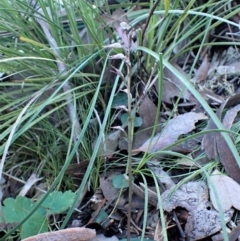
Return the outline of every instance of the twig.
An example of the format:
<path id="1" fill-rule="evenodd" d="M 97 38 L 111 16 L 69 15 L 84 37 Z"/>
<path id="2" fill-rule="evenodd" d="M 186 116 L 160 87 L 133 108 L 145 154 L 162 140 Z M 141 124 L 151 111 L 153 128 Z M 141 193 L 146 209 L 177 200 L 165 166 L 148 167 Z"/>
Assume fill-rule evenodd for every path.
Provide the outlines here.
<path id="1" fill-rule="evenodd" d="M 160 2 L 160 0 L 157 0 L 154 4 L 152 8 L 151 8 L 149 13 L 148 18 L 145 25 L 144 26 L 142 34 L 142 41 L 143 41 L 146 30 L 149 24 L 151 18 L 155 10 Z"/>
<path id="2" fill-rule="evenodd" d="M 67 69 L 60 55 L 60 53 L 57 42 L 56 41 L 53 37 L 51 33 L 49 24 L 40 16 L 44 14 L 43 9 L 39 9 L 35 14 L 35 18 L 41 27 L 48 41 L 57 61 L 57 65 L 59 73 L 63 75 L 67 75 L 68 74 Z M 80 133 L 81 127 L 80 129 L 79 119 L 78 121 L 76 110 L 74 109 L 73 98 L 71 91 L 71 87 L 68 81 L 63 86 L 63 90 L 66 94 L 67 107 L 67 111 L 70 119 L 73 124 L 74 128 L 74 134 L 73 139 L 75 145 L 78 140 L 78 137 Z M 79 154 L 80 153 L 76 152 L 77 158 L 78 164 L 79 162 Z M 50 12 L 47 8 L 49 16 L 51 16 Z"/>

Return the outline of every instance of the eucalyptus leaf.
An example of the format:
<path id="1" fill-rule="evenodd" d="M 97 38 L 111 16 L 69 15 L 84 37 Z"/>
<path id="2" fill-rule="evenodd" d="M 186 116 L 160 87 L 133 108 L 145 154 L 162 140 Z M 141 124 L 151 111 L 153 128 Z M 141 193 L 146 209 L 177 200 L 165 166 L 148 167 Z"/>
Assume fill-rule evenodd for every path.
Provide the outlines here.
<path id="1" fill-rule="evenodd" d="M 143 122 L 141 117 L 136 117 L 135 116 L 134 121 L 133 123 L 134 127 L 139 127 L 141 126 Z M 128 121 L 128 115 L 127 113 L 123 113 L 121 116 L 121 119 L 120 117 L 122 125 L 126 124 Z"/>
<path id="2" fill-rule="evenodd" d="M 127 104 L 128 98 L 126 93 L 124 92 L 119 92 L 119 93 L 115 95 L 112 103 L 112 108 L 115 108 L 121 106 L 127 106 Z"/>
<path id="3" fill-rule="evenodd" d="M 129 184 L 126 179 L 125 179 L 123 174 L 118 174 L 120 175 L 115 175 L 112 179 L 112 183 L 113 187 L 117 189 L 126 188 L 130 185 Z"/>

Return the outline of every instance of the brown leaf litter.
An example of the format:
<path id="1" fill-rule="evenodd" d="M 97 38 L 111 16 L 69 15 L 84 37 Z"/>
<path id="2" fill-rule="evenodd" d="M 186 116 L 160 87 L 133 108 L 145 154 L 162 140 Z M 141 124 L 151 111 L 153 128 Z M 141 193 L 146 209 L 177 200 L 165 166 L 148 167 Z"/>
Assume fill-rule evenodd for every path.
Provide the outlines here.
<path id="1" fill-rule="evenodd" d="M 208 134 L 204 135 L 202 143 L 202 148 L 205 149 L 206 155 L 207 155 L 209 159 L 215 159 L 215 160 L 219 158 L 221 162 L 229 176 L 233 178 L 234 180 L 240 184 L 240 169 L 229 147 L 221 133 L 217 132 L 215 132 Z M 230 108 L 239 104 L 240 104 L 240 93 L 229 98 L 221 105 L 216 114 L 221 121 L 222 118 L 223 110 L 227 108 Z M 214 129 L 218 129 L 213 121 L 214 120 L 210 120 L 208 124 L 206 129 L 209 130 Z M 224 124 L 226 129 L 229 129 L 233 120 L 226 117 L 225 120 Z"/>
<path id="2" fill-rule="evenodd" d="M 177 207 L 182 207 L 186 208 L 189 212 L 189 217 L 185 226 L 185 232 L 189 241 L 198 240 L 209 236 L 221 230 L 221 219 L 219 213 L 213 207 L 212 209 L 210 203 L 208 200 L 208 188 L 206 183 L 202 181 L 197 182 L 189 182 L 184 184 L 177 189 L 174 187 L 170 190 L 165 191 L 162 195 L 162 199 L 163 207 L 166 211 L 170 212 Z M 232 208 L 224 212 L 224 219 L 226 223 L 229 222 L 234 212 Z"/>
<path id="3" fill-rule="evenodd" d="M 216 170 L 211 174 L 208 185 L 210 190 L 210 197 L 213 205 L 215 209 L 219 211 L 220 209 L 224 211 L 224 212 L 230 210 L 231 206 L 238 210 L 240 210 L 240 195 L 238 195 L 240 192 L 240 185 L 231 178 L 225 175 L 224 175 L 217 170 Z M 220 204 L 220 208 L 219 206 L 218 204 Z"/>
<path id="4" fill-rule="evenodd" d="M 164 68 L 164 75 L 162 97 L 162 101 L 167 103 L 172 104 L 173 103 L 173 99 L 178 97 L 181 96 L 185 100 L 190 100 L 191 95 L 189 91 L 185 89 L 184 85 L 183 84 L 176 75 L 173 74 L 168 68 Z M 187 76 L 180 66 L 175 63 L 172 63 L 173 67 L 177 69 L 181 74 L 187 78 Z M 155 82 L 155 86 L 158 91 L 158 82 Z"/>
<path id="5" fill-rule="evenodd" d="M 180 135 L 186 134 L 193 130 L 195 127 L 195 123 L 200 120 L 204 120 L 208 117 L 202 113 L 198 113 L 190 112 L 182 115 L 180 115 L 168 121 L 168 122 L 162 132 L 157 134 L 155 137 L 148 139 L 142 146 L 132 151 L 136 152 L 140 152 L 139 151 L 151 153 L 159 151 L 168 146 L 176 142 L 176 141 Z"/>

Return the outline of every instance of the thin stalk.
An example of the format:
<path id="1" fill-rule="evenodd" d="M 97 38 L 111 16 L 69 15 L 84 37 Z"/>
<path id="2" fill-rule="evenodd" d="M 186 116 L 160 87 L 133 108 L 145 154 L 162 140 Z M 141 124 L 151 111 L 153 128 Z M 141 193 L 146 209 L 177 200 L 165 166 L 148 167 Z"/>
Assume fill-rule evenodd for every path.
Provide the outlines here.
<path id="1" fill-rule="evenodd" d="M 127 64 L 127 83 L 128 103 L 128 161 L 127 168 L 126 172 L 128 172 L 129 180 L 129 195 L 128 212 L 127 231 L 127 240 L 130 241 L 130 225 L 131 220 L 132 200 L 132 156 L 132 152 L 133 132 L 133 124 L 135 113 L 132 113 L 131 108 L 132 97 L 131 92 L 131 65 L 129 64 Z M 132 63 L 130 61 L 130 50 L 128 53 L 128 63 Z"/>

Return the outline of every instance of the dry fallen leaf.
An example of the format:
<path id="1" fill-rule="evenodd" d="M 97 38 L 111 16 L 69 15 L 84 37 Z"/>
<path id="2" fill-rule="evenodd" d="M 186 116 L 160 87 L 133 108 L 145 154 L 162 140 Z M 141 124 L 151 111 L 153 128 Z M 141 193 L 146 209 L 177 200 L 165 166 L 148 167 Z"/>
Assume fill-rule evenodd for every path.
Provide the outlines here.
<path id="1" fill-rule="evenodd" d="M 175 118 L 171 119 L 161 133 L 159 133 L 153 138 L 149 138 L 142 146 L 137 149 L 133 150 L 135 152 L 139 152 L 139 151 L 152 153 L 160 150 L 172 144 L 177 140 L 180 135 L 189 133 L 191 131 L 195 128 L 195 124 L 197 121 L 207 119 L 207 117 L 202 113 L 198 113 L 191 112 L 180 115 Z"/>
<path id="2" fill-rule="evenodd" d="M 135 149 L 142 145 L 145 141 L 151 137 L 156 116 L 157 110 L 157 108 L 150 98 L 146 95 L 143 100 L 139 108 L 138 114 L 142 119 L 142 125 L 138 129 L 136 133 L 134 133 L 133 140 L 133 149 Z M 127 150 L 128 148 L 128 144 L 127 140 L 124 135 L 125 135 L 122 131 L 122 134 L 121 132 L 122 138 L 120 136 L 119 141 L 119 148 L 122 150 Z M 158 132 L 162 129 L 160 125 L 156 128 L 156 132 Z M 160 123 L 160 119 L 159 117 L 159 121 Z"/>
<path id="3" fill-rule="evenodd" d="M 173 102 L 174 97 L 179 96 L 181 92 L 181 89 L 179 88 L 173 83 L 168 80 L 164 79 L 163 81 L 163 85 L 162 89 L 163 87 L 162 97 L 162 101 L 168 103 L 168 104 L 172 104 Z"/>
<path id="4" fill-rule="evenodd" d="M 208 200 L 208 189 L 207 185 L 203 180 L 198 182 L 189 182 L 182 185 L 179 189 L 175 190 L 173 189 L 165 191 L 162 195 L 162 203 L 165 210 L 169 212 L 177 207 L 182 207 L 186 208 L 189 212 L 189 216 L 187 222 L 185 226 L 185 232 L 187 236 L 187 240 L 192 241 L 201 239 L 209 236 L 221 230 L 221 219 L 218 211 L 213 208 Z M 231 209 L 224 213 L 224 218 L 225 222 L 229 222 L 235 210 Z"/>
<path id="5" fill-rule="evenodd" d="M 225 175 L 224 175 L 217 170 L 215 170 L 210 177 L 209 187 L 210 191 L 210 197 L 213 205 L 216 210 L 219 210 L 219 207 L 217 203 L 217 199 L 220 204 L 223 211 L 226 211 L 233 207 L 239 210 L 240 210 L 240 185 L 231 178 Z M 215 192 L 216 190 L 216 196 L 215 194 L 214 190 Z"/>
<path id="6" fill-rule="evenodd" d="M 232 127 L 235 117 L 236 119 L 237 114 L 240 110 L 240 104 L 239 104 L 235 106 L 234 107 L 227 111 L 223 119 L 223 124 L 226 129 L 230 130 L 231 126 Z"/>
<path id="7" fill-rule="evenodd" d="M 172 99 L 175 97 L 179 97 L 181 95 L 184 100 L 189 100 L 191 96 L 191 95 L 189 91 L 185 89 L 185 87 L 176 75 L 173 74 L 169 69 L 165 68 L 164 69 L 164 79 L 163 83 L 162 100 L 164 102 L 171 104 L 173 103 Z M 172 63 L 173 67 L 177 69 L 182 75 L 187 77 L 186 73 L 175 63 Z M 158 91 L 158 82 L 155 82 L 155 86 Z"/>
<path id="8" fill-rule="evenodd" d="M 137 148 L 143 144 L 147 139 L 151 137 L 156 116 L 157 110 L 157 108 L 150 98 L 146 95 L 139 108 L 139 116 L 141 117 L 143 122 L 141 126 L 138 130 L 134 135 L 133 142 L 133 149 Z M 160 126 L 158 126 L 156 132 L 160 131 Z"/>
<path id="9" fill-rule="evenodd" d="M 210 65 L 210 63 L 208 59 L 208 55 L 206 54 L 202 62 L 195 75 L 193 79 L 191 79 L 191 82 L 198 83 L 206 79 L 207 77 L 208 72 Z"/>
<path id="10" fill-rule="evenodd" d="M 204 200 L 207 200 L 208 194 L 208 189 L 206 183 L 202 181 L 198 182 L 189 182 L 185 184 L 184 184 L 178 189 L 176 191 L 174 186 L 171 190 L 166 190 L 162 195 L 162 201 L 163 207 L 166 211 L 170 212 L 171 211 L 177 207 L 181 207 L 185 208 L 189 211 L 193 210 L 200 203 Z"/>
<path id="11" fill-rule="evenodd" d="M 196 207 L 189 213 L 190 217 L 189 217 L 185 226 L 185 232 L 187 236 L 187 240 L 189 241 L 193 241 L 205 238 L 221 230 L 222 227 L 220 215 L 219 214 L 216 210 L 212 209 L 210 203 L 207 201 L 201 203 Z M 224 219 L 225 223 L 229 222 L 235 210 L 231 209 L 230 210 L 224 213 Z"/>
<path id="12" fill-rule="evenodd" d="M 219 156 L 219 158 L 227 173 L 227 174 L 240 184 L 240 169 L 228 145 L 225 140 L 221 134 L 222 133 L 214 132 L 213 133 L 204 135 L 202 142 L 202 149 L 205 149 L 206 154 L 209 159 L 218 159 Z M 227 108 L 235 106 L 239 104 L 240 104 L 240 93 L 237 94 L 231 97 L 221 104 L 221 105 L 216 114 L 220 118 L 218 119 L 222 119 L 222 114 L 224 109 Z M 218 129 L 213 121 L 214 120 L 210 120 L 208 124 L 206 129 L 209 130 L 214 129 Z M 225 120 L 226 127 L 229 127 L 229 124 L 226 124 L 231 122 L 231 120 Z"/>
<path id="13" fill-rule="evenodd" d="M 211 90 L 207 89 L 203 87 L 200 91 L 199 89 L 199 92 L 201 95 L 208 103 L 213 104 L 215 103 L 220 104 L 224 101 L 224 98 L 216 94 Z"/>
<path id="14" fill-rule="evenodd" d="M 160 219 L 158 219 L 156 227 L 154 233 L 154 240 L 156 241 L 160 241 L 164 240 L 163 235 L 163 231 L 160 221 Z"/>
<path id="15" fill-rule="evenodd" d="M 119 172 L 115 172 L 111 171 L 108 172 L 108 176 L 106 179 L 104 174 L 103 173 L 100 177 L 100 187 L 105 198 L 109 201 L 113 201 L 116 197 L 117 193 L 118 195 L 119 190 L 113 187 L 112 182 L 112 178 L 117 175 L 121 173 Z"/>
<path id="16" fill-rule="evenodd" d="M 21 241 L 63 241 L 87 241 L 92 239 L 96 237 L 96 231 L 92 229 L 84 228 L 70 228 L 66 229 L 57 231 L 44 233 L 40 234 L 27 238 Z"/>

